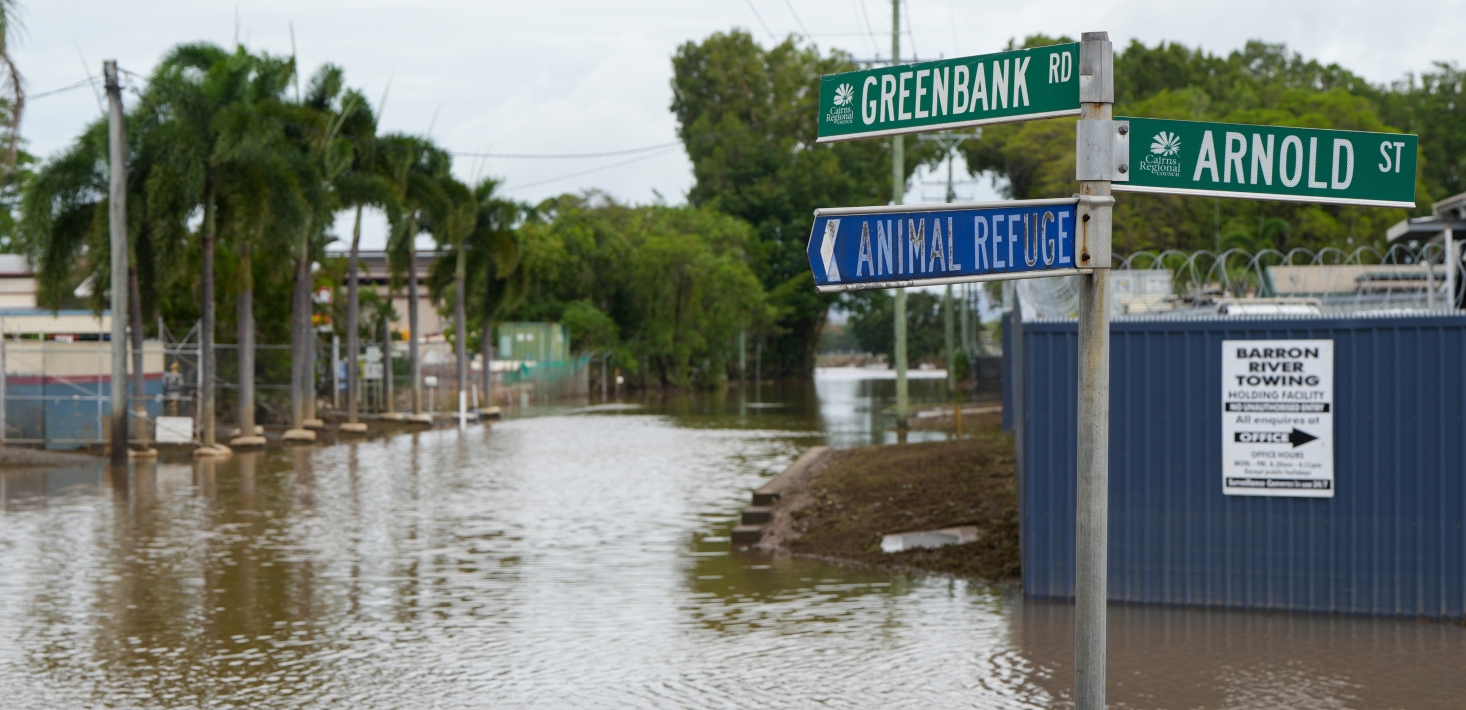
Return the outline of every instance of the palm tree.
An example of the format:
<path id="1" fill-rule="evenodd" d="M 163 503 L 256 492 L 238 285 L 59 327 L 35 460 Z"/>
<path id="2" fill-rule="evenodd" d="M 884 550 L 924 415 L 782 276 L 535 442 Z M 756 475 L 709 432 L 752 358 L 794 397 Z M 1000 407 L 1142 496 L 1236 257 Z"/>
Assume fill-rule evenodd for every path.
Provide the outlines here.
<path id="1" fill-rule="evenodd" d="M 161 63 L 150 82 L 149 95 L 166 107 L 166 118 L 158 125 L 163 153 L 148 178 L 149 200 L 176 230 L 182 230 L 197 208 L 201 208 L 201 364 L 204 388 L 201 399 L 205 447 L 215 442 L 214 402 L 215 250 L 221 237 L 234 244 L 238 257 L 237 279 L 240 406 L 239 415 L 241 434 L 251 436 L 254 428 L 253 251 L 269 235 L 299 232 L 319 194 L 311 194 L 310 164 L 285 136 L 277 114 L 284 114 L 282 97 L 294 70 L 293 62 L 249 54 L 241 46 L 231 53 L 210 43 L 177 46 Z"/>
<path id="2" fill-rule="evenodd" d="M 323 242 L 325 226 L 342 203 L 342 191 L 335 181 L 349 171 L 365 138 L 367 151 L 375 129 L 375 123 L 360 92 L 343 91 L 343 73 L 339 66 L 325 65 L 316 73 L 306 94 L 287 108 L 287 131 L 306 159 L 309 175 L 302 175 L 309 204 L 308 216 L 295 244 L 295 291 L 292 303 L 290 390 L 293 429 L 301 430 L 307 418 L 314 418 L 315 367 L 314 338 L 311 333 L 311 265 L 315 242 Z"/>
<path id="3" fill-rule="evenodd" d="M 3 79 L 0 83 L 7 95 L 3 100 L 8 103 L 5 127 L 6 133 L 4 155 L 0 162 L 0 177 L 7 175 L 17 163 L 19 144 L 19 126 L 23 112 L 25 100 L 21 76 L 9 50 L 12 41 L 21 28 L 17 15 L 18 7 L 16 0 L 0 0 L 0 70 L 3 74 Z"/>
<path id="4" fill-rule="evenodd" d="M 445 190 L 452 198 L 455 210 L 473 211 L 471 220 L 465 213 L 458 218 L 457 226 L 432 224 L 441 247 L 453 258 L 435 260 L 429 282 L 434 299 L 442 301 L 451 287 L 454 297 L 455 341 L 458 346 L 460 392 L 467 388 L 466 377 L 468 332 L 478 332 L 484 365 L 482 384 L 487 401 L 491 391 L 492 333 L 495 319 L 518 304 L 528 294 L 528 271 L 519 268 L 519 247 L 514 230 L 524 210 L 523 206 L 496 195 L 499 181 L 485 178 L 469 195 L 466 186 L 445 186 Z M 479 293 L 476 328 L 470 329 L 464 315 L 466 300 L 470 293 Z M 459 233 L 458 226 L 472 226 L 466 233 Z"/>
<path id="5" fill-rule="evenodd" d="M 334 138 L 334 154 L 328 162 L 328 177 L 334 192 L 337 209 L 353 209 L 355 214 L 348 258 L 347 279 L 348 284 L 346 325 L 347 347 L 347 412 L 349 424 L 358 424 L 359 410 L 357 383 L 360 377 L 357 361 L 360 331 L 359 248 L 364 207 L 376 206 L 388 213 L 389 220 L 396 221 L 398 212 L 392 183 L 382 171 L 376 148 L 376 118 L 365 99 L 358 91 L 345 91 L 338 102 L 337 119 L 330 133 Z M 340 90 L 339 69 L 334 76 L 324 70 L 312 81 L 311 104 L 325 108 Z"/>
<path id="6" fill-rule="evenodd" d="M 466 410 L 467 372 L 467 359 L 466 344 L 468 337 L 465 308 L 465 288 L 467 260 L 465 243 L 477 226 L 479 206 L 472 191 L 467 186 L 447 174 L 439 180 L 445 199 L 431 216 L 429 227 L 438 243 L 439 250 L 449 250 L 453 258 L 452 286 L 453 294 L 453 311 L 456 376 L 460 415 Z M 441 299 L 442 289 L 438 287 L 433 295 L 436 301 Z M 440 259 L 433 266 L 448 263 Z"/>
<path id="7" fill-rule="evenodd" d="M 399 207 L 388 243 L 388 252 L 393 272 L 398 274 L 406 270 L 409 331 L 409 364 L 412 380 L 412 404 L 414 417 L 420 416 L 423 411 L 421 364 L 419 346 L 421 339 L 418 308 L 419 303 L 415 238 L 422 230 L 422 221 L 430 212 L 443 210 L 445 199 L 441 186 L 441 179 L 447 175 L 450 162 L 448 154 L 424 138 L 403 134 L 390 134 L 379 140 L 378 147 L 382 173 L 386 175 L 391 185 L 393 198 Z"/>
<path id="8" fill-rule="evenodd" d="M 38 304 L 59 310 L 71 289 L 80 281 L 91 282 L 90 306 L 98 312 L 107 305 L 105 299 L 110 290 L 110 246 L 108 213 L 110 161 L 106 118 L 94 122 L 69 148 L 41 168 L 24 194 L 21 227 L 18 246 L 38 265 Z M 129 260 L 128 285 L 130 295 L 129 312 L 113 314 L 130 322 L 133 371 L 131 385 L 137 410 L 146 410 L 143 358 L 144 314 L 155 313 L 161 284 L 177 276 L 175 267 L 186 250 L 186 244 L 168 236 L 159 226 L 145 199 L 147 176 L 159 150 L 148 105 L 142 105 L 129 112 L 126 155 L 128 165 L 127 198 L 130 203 L 128 231 Z"/>
<path id="9" fill-rule="evenodd" d="M 525 210 L 522 206 L 495 194 L 500 182 L 486 178 L 475 187 L 474 192 L 479 214 L 475 228 L 468 238 L 468 272 L 475 275 L 475 280 L 482 283 L 465 285 L 465 290 L 480 293 L 479 327 L 483 369 L 481 374 L 485 405 L 491 405 L 493 344 L 494 324 L 500 316 L 523 300 L 529 291 L 528 271 L 519 268 L 520 252 L 514 230 Z"/>

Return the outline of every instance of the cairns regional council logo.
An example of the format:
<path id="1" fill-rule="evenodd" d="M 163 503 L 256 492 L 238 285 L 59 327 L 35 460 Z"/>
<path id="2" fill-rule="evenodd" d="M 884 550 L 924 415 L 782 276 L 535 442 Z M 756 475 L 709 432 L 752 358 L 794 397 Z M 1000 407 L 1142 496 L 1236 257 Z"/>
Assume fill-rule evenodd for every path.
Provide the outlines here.
<path id="1" fill-rule="evenodd" d="M 838 86 L 833 99 L 834 106 L 827 113 L 824 120 L 828 123 L 844 125 L 853 123 L 854 114 L 851 105 L 854 99 L 853 87 L 849 82 Z"/>
<path id="2" fill-rule="evenodd" d="M 1180 161 L 1174 157 L 1180 152 L 1181 144 L 1180 137 L 1174 133 L 1166 131 L 1161 131 L 1154 138 L 1150 148 L 1150 153 L 1143 158 L 1138 169 L 1163 177 L 1172 177 L 1179 178 L 1181 174 Z"/>

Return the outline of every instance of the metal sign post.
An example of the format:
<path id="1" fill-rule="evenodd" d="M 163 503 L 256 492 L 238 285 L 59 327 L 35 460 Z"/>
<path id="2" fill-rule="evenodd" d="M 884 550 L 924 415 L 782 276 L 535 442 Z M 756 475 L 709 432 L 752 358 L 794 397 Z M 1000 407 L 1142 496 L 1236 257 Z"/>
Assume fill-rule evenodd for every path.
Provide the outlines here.
<path id="1" fill-rule="evenodd" d="M 1092 271 L 1081 279 L 1078 320 L 1078 343 L 1075 636 L 1076 649 L 1075 706 L 1078 710 L 1103 710 L 1105 703 L 1106 644 L 1109 393 L 1109 305 L 1112 212 L 1111 181 L 1118 171 L 1114 146 L 1122 136 L 1112 120 L 1114 90 L 1112 47 L 1106 32 L 1083 33 L 1080 52 L 1080 89 L 1081 111 L 1076 140 L 1076 169 L 1081 199 L 1079 263 Z"/>
<path id="2" fill-rule="evenodd" d="M 823 209 L 816 211 L 807 253 L 818 291 L 829 292 L 1068 275 L 1080 275 L 1078 403 L 1076 626 L 1076 709 L 1102 710 L 1105 704 L 1109 357 L 1109 304 L 1112 207 L 1111 182 L 1122 178 L 1129 153 L 1128 129 L 1113 120 L 1113 56 L 1107 32 L 1085 33 L 1080 43 L 826 76 L 822 79 L 819 143 L 1079 114 L 1076 135 L 1076 173 L 1081 193 L 1070 198 L 987 203 Z"/>

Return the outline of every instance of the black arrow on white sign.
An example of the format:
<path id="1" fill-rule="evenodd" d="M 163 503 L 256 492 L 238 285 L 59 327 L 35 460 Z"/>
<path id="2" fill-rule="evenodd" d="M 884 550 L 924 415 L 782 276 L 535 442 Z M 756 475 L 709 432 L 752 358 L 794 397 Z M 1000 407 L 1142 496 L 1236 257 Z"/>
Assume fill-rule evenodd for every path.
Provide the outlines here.
<path id="1" fill-rule="evenodd" d="M 1239 443 L 1266 444 L 1291 444 L 1294 448 L 1318 439 L 1318 437 L 1295 428 L 1290 432 L 1273 431 L 1269 432 L 1235 432 L 1234 437 L 1235 441 Z"/>

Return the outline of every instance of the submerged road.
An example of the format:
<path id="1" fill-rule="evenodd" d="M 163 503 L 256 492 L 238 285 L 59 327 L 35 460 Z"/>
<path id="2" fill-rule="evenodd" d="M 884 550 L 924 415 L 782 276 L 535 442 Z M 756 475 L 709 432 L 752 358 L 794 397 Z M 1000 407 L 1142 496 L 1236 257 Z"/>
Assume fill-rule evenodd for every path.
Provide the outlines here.
<path id="1" fill-rule="evenodd" d="M 114 493 L 100 468 L 9 470 L 0 475 L 0 681 L 4 708 L 159 707 L 545 708 L 824 707 L 1064 707 L 1073 672 L 1069 606 L 1031 602 L 978 582 L 845 569 L 807 560 L 776 560 L 730 552 L 726 535 L 751 490 L 812 444 L 855 445 L 889 438 L 877 413 L 888 404 L 890 384 L 849 373 L 823 373 L 814 385 L 767 389 L 757 398 L 688 397 L 631 411 L 533 416 L 460 432 L 445 430 L 346 445 L 236 455 L 227 461 L 141 465 L 127 494 Z M 1110 700 L 1125 707 L 1305 708 L 1456 707 L 1465 693 L 1466 630 L 1455 624 L 1112 607 Z M 917 399 L 940 400 L 940 382 L 916 382 Z"/>

